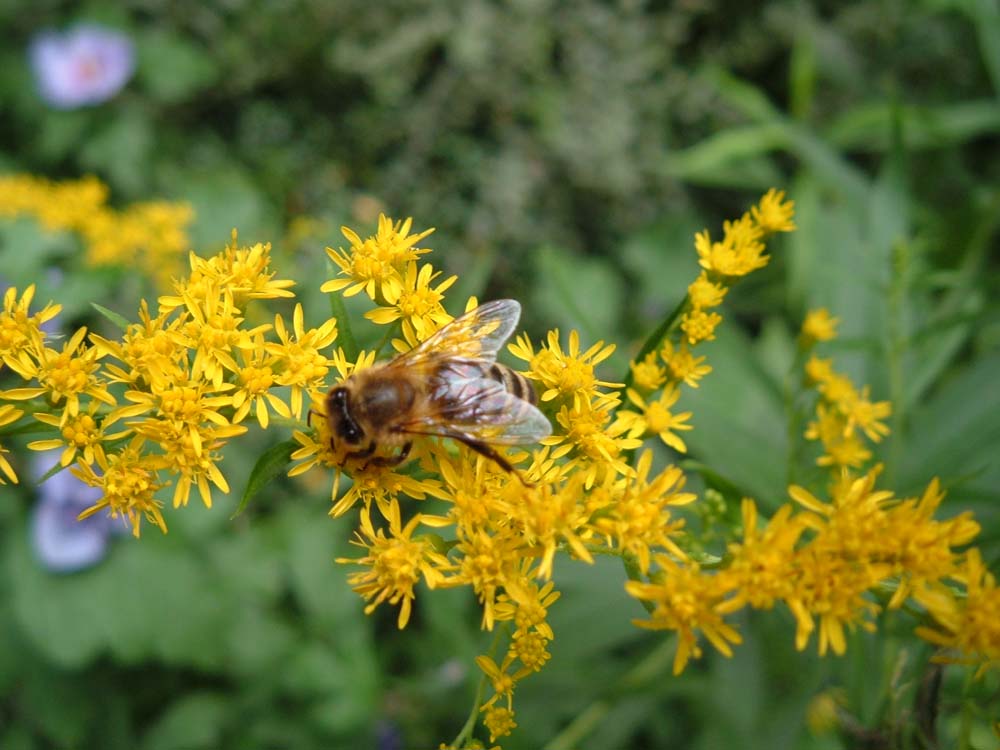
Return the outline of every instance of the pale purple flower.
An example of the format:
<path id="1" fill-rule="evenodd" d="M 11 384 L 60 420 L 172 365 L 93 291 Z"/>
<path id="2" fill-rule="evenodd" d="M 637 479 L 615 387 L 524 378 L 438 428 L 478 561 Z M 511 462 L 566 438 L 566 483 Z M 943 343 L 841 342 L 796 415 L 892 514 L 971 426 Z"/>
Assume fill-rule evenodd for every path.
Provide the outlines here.
<path id="1" fill-rule="evenodd" d="M 124 34 L 93 24 L 78 26 L 62 34 L 51 31 L 42 32 L 32 41 L 29 52 L 30 62 L 35 74 L 40 94 L 45 101 L 56 108 L 69 109 L 102 103 L 117 94 L 133 75 L 135 64 L 134 44 Z"/>
<path id="2" fill-rule="evenodd" d="M 31 521 L 31 539 L 36 558 L 51 572 L 73 572 L 92 566 L 106 555 L 110 535 L 120 526 L 104 513 L 97 514 L 81 521 L 77 521 L 78 514 L 101 499 L 101 490 L 85 484 L 65 468 L 38 486 L 38 501 L 33 509 Z M 59 460 L 60 450 L 39 453 L 32 460 L 32 473 L 37 479 L 42 476 Z"/>

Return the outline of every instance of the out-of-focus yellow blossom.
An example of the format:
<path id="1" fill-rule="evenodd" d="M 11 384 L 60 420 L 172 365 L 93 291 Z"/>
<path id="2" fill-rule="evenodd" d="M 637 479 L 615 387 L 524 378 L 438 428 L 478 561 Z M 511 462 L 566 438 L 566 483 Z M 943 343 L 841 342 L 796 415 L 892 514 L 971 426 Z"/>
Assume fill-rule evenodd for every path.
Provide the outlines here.
<path id="1" fill-rule="evenodd" d="M 491 706 L 485 709 L 484 723 L 490 734 L 490 741 L 494 742 L 498 737 L 507 736 L 518 726 L 514 720 L 514 712 L 508 708 L 495 706 Z"/>
<path id="2" fill-rule="evenodd" d="M 702 310 L 708 308 L 715 307 L 721 304 L 728 290 L 725 286 L 710 281 L 706 272 L 703 271 L 698 278 L 688 288 L 688 299 L 692 307 Z"/>
<path id="3" fill-rule="evenodd" d="M 46 230 L 75 232 L 84 239 L 86 250 L 84 256 L 92 266 L 111 265 L 138 268 L 165 284 L 179 267 L 183 254 L 191 247 L 186 229 L 193 219 L 193 210 L 189 204 L 160 201 L 134 204 L 119 211 L 107 205 L 108 188 L 94 176 L 58 182 L 27 175 L 0 176 L 0 217 L 13 218 L 28 216 L 35 217 Z"/>
<path id="4" fill-rule="evenodd" d="M 16 287 L 8 287 L 4 293 L 3 309 L 0 313 L 0 361 L 24 379 L 32 379 L 36 372 L 36 363 L 34 357 L 41 351 L 46 335 L 41 329 L 42 324 L 54 318 L 62 310 L 60 305 L 48 304 L 40 311 L 32 315 L 29 309 L 35 293 L 35 285 L 29 285 L 18 299 Z"/>
<path id="5" fill-rule="evenodd" d="M 682 342 L 675 347 L 671 341 L 667 340 L 660 351 L 660 355 L 667 367 L 672 380 L 684 383 L 693 388 L 698 388 L 698 381 L 712 371 L 711 366 L 704 364 L 706 356 L 695 357 L 686 343 Z"/>
<path id="6" fill-rule="evenodd" d="M 801 335 L 806 345 L 811 347 L 812 343 L 829 341 L 836 337 L 836 327 L 840 320 L 831 316 L 828 310 L 824 308 L 819 308 L 808 312 L 803 323 Z"/>
<path id="7" fill-rule="evenodd" d="M 723 321 L 720 314 L 699 309 L 693 309 L 684 315 L 680 326 L 686 336 L 686 340 L 689 345 L 695 345 L 703 341 L 712 341 L 715 337 L 715 328 Z"/>
<path id="8" fill-rule="evenodd" d="M 24 414 L 23 410 L 16 408 L 12 405 L 8 404 L 0 404 L 0 428 L 17 422 Z M 18 483 L 18 478 L 13 468 L 4 454 L 10 452 L 0 444 L 0 484 L 5 484 L 4 475 L 13 483 Z"/>
<path id="9" fill-rule="evenodd" d="M 978 664 L 980 674 L 987 669 L 1000 666 L 1000 591 L 997 587 L 995 577 L 984 564 L 979 549 L 972 548 L 965 554 L 965 558 L 952 577 L 964 586 L 964 596 L 958 596 L 953 589 L 940 583 L 926 583 L 914 592 L 913 598 L 929 611 L 934 624 L 918 628 L 918 634 L 926 640 L 952 652 L 947 660 Z"/>
<path id="10" fill-rule="evenodd" d="M 794 202 L 785 200 L 785 192 L 771 187 L 756 205 L 751 208 L 751 216 L 759 228 L 766 234 L 771 234 L 779 232 L 791 232 L 797 230 L 793 221 L 794 209 Z"/>
<path id="11" fill-rule="evenodd" d="M 665 384 L 667 376 L 666 369 L 659 364 L 657 353 L 653 351 L 648 353 L 641 362 L 633 362 L 629 364 L 632 375 L 632 383 L 639 391 L 650 391 L 655 390 Z"/>

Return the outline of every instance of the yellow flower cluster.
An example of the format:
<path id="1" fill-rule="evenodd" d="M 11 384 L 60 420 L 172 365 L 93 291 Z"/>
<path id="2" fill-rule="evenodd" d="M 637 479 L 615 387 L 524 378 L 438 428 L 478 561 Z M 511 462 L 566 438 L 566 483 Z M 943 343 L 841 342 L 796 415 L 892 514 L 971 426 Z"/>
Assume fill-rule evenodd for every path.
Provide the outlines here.
<path id="1" fill-rule="evenodd" d="M 338 517 L 358 507 L 357 557 L 337 561 L 358 566 L 348 579 L 371 611 L 384 604 L 397 608 L 398 627 L 407 626 L 420 583 L 431 589 L 466 587 L 481 605 L 483 629 L 497 631 L 493 647 L 476 661 L 490 690 L 474 708 L 493 741 L 516 728 L 514 693 L 521 680 L 545 667 L 554 633 L 547 615 L 558 599 L 555 563 L 559 555 L 590 562 L 599 554 L 621 557 L 629 574 L 626 589 L 649 613 L 637 626 L 677 633 L 674 672 L 702 654 L 703 639 L 727 656 L 742 637 L 730 618 L 738 609 L 786 606 L 796 619 L 796 646 L 803 650 L 816 632 L 819 652 L 844 652 L 846 630 L 873 628 L 876 613 L 912 601 L 929 614 L 921 636 L 981 664 L 1000 659 L 1000 597 L 976 550 L 962 552 L 979 531 L 968 513 L 943 522 L 933 518 L 943 495 L 936 481 L 918 498 L 900 498 L 876 486 L 879 468 L 856 474 L 871 457 L 860 436 L 876 442 L 887 433 L 889 409 L 814 355 L 805 368 L 820 397 L 808 437 L 821 440 L 833 479 L 829 502 L 793 484 L 789 503 L 763 522 L 752 499 L 743 500 L 743 532 L 720 559 L 695 558 L 678 508 L 694 501 L 679 466 L 655 467 L 649 439 L 682 451 L 690 414 L 673 412 L 682 383 L 694 387 L 711 369 L 692 349 L 713 337 L 723 296 L 738 278 L 768 263 L 763 241 L 775 232 L 792 230 L 792 204 L 772 190 L 714 244 L 703 232 L 695 241 L 703 270 L 677 314 L 632 365 L 627 384 L 604 379 L 597 373 L 615 346 L 552 330 L 537 344 L 523 334 L 508 347 L 534 385 L 554 432 L 532 451 L 495 447 L 514 472 L 460 444 L 434 436 L 415 440 L 405 462 L 371 460 L 372 455 L 348 455 L 332 433 L 325 413 L 327 388 L 375 364 L 379 350 L 355 352 L 332 319 L 310 329 L 298 304 L 289 322 L 277 314 L 272 324 L 249 325 L 246 307 L 252 300 L 291 296 L 291 282 L 274 278 L 267 244 L 241 248 L 236 238 L 213 259 L 190 258 L 190 272 L 159 300 L 155 315 L 147 302 L 117 340 L 77 331 L 59 348 L 52 347 L 40 325 L 59 312 L 52 304 L 31 314 L 32 289 L 6 292 L 0 322 L 0 362 L 27 385 L 0 393 L 0 435 L 31 411 L 52 434 L 29 445 L 35 450 L 61 449 L 61 463 L 104 494 L 83 516 L 102 510 L 125 517 L 137 537 L 142 517 L 166 531 L 158 493 L 172 486 L 174 507 L 187 504 L 192 488 L 210 506 L 213 487 L 228 493 L 228 482 L 219 467 L 222 446 L 245 431 L 249 418 L 268 429 L 274 415 L 294 424 L 291 477 L 315 470 L 333 473 L 330 514 Z M 364 239 L 345 227 L 349 248 L 327 251 L 338 272 L 320 288 L 337 296 L 366 295 L 375 306 L 367 315 L 399 352 L 413 348 L 450 321 L 443 298 L 454 281 L 423 261 L 425 232 L 412 232 L 412 223 L 380 216 L 376 234 Z M 802 335 L 805 350 L 834 336 L 836 321 L 821 310 L 808 317 Z M 0 445 L 0 482 L 18 478 Z M 473 721 L 450 746 L 470 747 Z M 418 501 L 435 498 L 433 513 Z"/>
<path id="2" fill-rule="evenodd" d="M 702 342 L 714 340 L 715 330 L 723 317 L 713 309 L 721 305 L 730 287 L 743 276 L 766 265 L 769 259 L 765 252 L 765 240 L 773 233 L 794 231 L 792 219 L 794 202 L 784 200 L 784 193 L 771 189 L 759 203 L 737 221 L 725 223 L 723 239 L 713 243 L 707 230 L 696 235 L 695 246 L 703 272 L 691 283 L 680 315 L 659 343 L 659 349 L 654 348 L 630 365 L 630 383 L 626 391 L 628 399 L 639 411 L 629 409 L 619 411 L 621 423 L 628 426 L 629 438 L 658 436 L 664 443 L 680 453 L 686 453 L 686 442 L 676 433 L 690 430 L 690 412 L 675 414 L 671 409 L 679 399 L 681 383 L 697 389 L 700 379 L 712 371 L 705 361 L 706 357 L 693 355 L 692 349 Z"/>
<path id="3" fill-rule="evenodd" d="M 898 608 L 909 599 L 925 607 L 939 627 L 919 629 L 926 639 L 959 650 L 967 660 L 995 662 L 1000 654 L 1000 630 L 995 619 L 1000 610 L 1000 595 L 974 550 L 961 552 L 976 536 L 980 528 L 968 512 L 943 522 L 933 518 L 944 495 L 935 479 L 920 498 L 897 498 L 891 491 L 875 488 L 880 466 L 856 477 L 848 470 L 864 461 L 849 464 L 820 460 L 834 471 L 830 502 L 822 501 L 803 487 L 791 485 L 788 493 L 798 506 L 784 504 L 761 529 L 754 501 L 743 500 L 743 537 L 730 545 L 724 561 L 709 572 L 684 557 L 656 555 L 657 570 L 647 582 L 633 580 L 625 584 L 630 594 L 650 604 L 650 618 L 635 622 L 642 627 L 676 630 L 679 638 L 673 669 L 678 674 L 690 658 L 702 655 L 697 636 L 703 635 L 718 651 L 728 656 L 741 636 L 724 618 L 742 608 L 771 609 L 779 602 L 788 607 L 797 622 L 795 646 L 803 650 L 818 629 L 818 653 L 846 651 L 845 629 L 875 630 L 874 616 L 885 608 Z M 859 429 L 874 440 L 888 432 L 879 419 L 887 414 L 888 404 L 869 405 L 866 390 L 859 396 L 845 379 L 831 372 L 828 360 L 822 366 L 820 414 L 836 414 L 838 438 Z M 944 582 L 956 582 L 968 586 L 969 595 L 964 598 Z M 818 370 L 815 357 L 807 367 L 812 374 Z M 823 337 L 807 336 L 813 343 Z"/>
<path id="4" fill-rule="evenodd" d="M 60 462 L 84 482 L 102 490 L 102 498 L 80 516 L 84 517 L 105 509 L 114 517 L 125 517 L 134 535 L 139 537 L 142 518 L 167 531 L 157 491 L 173 485 L 173 506 L 186 505 L 194 487 L 207 507 L 211 505 L 213 486 L 228 494 L 229 484 L 218 466 L 224 444 L 247 429 L 242 423 L 251 413 L 262 427 L 268 426 L 270 411 L 286 418 L 301 417 L 304 392 L 311 398 L 322 389 L 332 360 L 322 353 L 336 338 L 336 322 L 331 320 L 314 329 L 305 328 L 301 306 L 296 306 L 290 331 L 279 314 L 272 325 L 247 326 L 243 313 L 250 300 L 292 296 L 290 281 L 273 278 L 268 244 L 240 248 L 234 231 L 232 243 L 212 259 L 190 256 L 190 275 L 174 284 L 174 294 L 162 297 L 154 317 L 143 300 L 138 323 L 129 324 L 120 339 L 110 339 L 78 329 L 60 349 L 50 348 L 39 325 L 59 311 L 54 305 L 30 316 L 31 287 L 18 300 L 14 289 L 7 291 L 0 329 L 4 333 L 3 362 L 30 385 L 0 393 L 0 408 L 8 421 L 17 417 L 2 401 L 31 400 L 35 416 L 55 434 L 27 445 L 33 450 L 62 450 Z M 288 389 L 288 403 L 275 393 L 278 388 Z"/>
<path id="5" fill-rule="evenodd" d="M 78 233 L 85 242 L 85 261 L 92 266 L 114 265 L 134 267 L 166 284 L 172 273 L 181 270 L 183 254 L 191 248 L 186 228 L 193 219 L 193 210 L 189 204 L 160 201 L 133 204 L 120 211 L 107 205 L 108 187 L 94 176 L 57 182 L 30 175 L 0 175 L 0 218 L 34 217 L 46 230 Z"/>
<path id="6" fill-rule="evenodd" d="M 834 468 L 859 468 L 871 459 L 872 453 L 866 446 L 863 436 L 878 444 L 890 431 L 884 420 L 892 414 L 891 404 L 886 401 L 871 402 L 868 385 L 858 391 L 848 377 L 833 370 L 832 361 L 813 355 L 806 364 L 805 371 L 808 382 L 814 385 L 819 395 L 815 420 L 809 423 L 805 435 L 807 439 L 820 441 L 825 452 L 817 460 L 817 465 Z M 804 326 L 802 339 L 815 341 L 823 339 L 812 338 Z"/>

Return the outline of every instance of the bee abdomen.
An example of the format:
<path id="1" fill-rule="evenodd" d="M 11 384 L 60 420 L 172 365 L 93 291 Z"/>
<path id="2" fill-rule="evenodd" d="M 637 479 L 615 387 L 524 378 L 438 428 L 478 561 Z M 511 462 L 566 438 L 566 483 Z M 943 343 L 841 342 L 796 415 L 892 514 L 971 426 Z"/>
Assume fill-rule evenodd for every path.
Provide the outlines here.
<path id="1" fill-rule="evenodd" d="M 538 401 L 537 395 L 531 382 L 523 375 L 499 363 L 493 363 L 487 373 L 488 377 L 502 384 L 507 391 L 516 397 L 535 405 Z"/>

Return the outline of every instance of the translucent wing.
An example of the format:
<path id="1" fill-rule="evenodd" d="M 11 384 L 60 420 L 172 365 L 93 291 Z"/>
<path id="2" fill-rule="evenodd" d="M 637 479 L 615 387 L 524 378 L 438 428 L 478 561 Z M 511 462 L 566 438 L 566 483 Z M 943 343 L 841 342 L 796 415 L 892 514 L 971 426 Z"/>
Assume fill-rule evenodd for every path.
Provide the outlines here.
<path id="1" fill-rule="evenodd" d="M 532 404 L 508 392 L 500 382 L 485 376 L 490 362 L 451 360 L 439 363 L 438 368 L 431 379 L 429 395 L 433 410 L 399 426 L 400 431 L 417 434 L 429 434 L 456 437 L 498 445 L 511 445 L 533 443 L 551 434 L 551 424 L 541 411 Z"/>
<path id="2" fill-rule="evenodd" d="M 520 315 L 520 304 L 514 300 L 507 299 L 487 302 L 453 320 L 412 350 L 402 354 L 393 361 L 393 365 L 415 365 L 442 357 L 493 362 L 497 353 L 516 328 Z"/>

